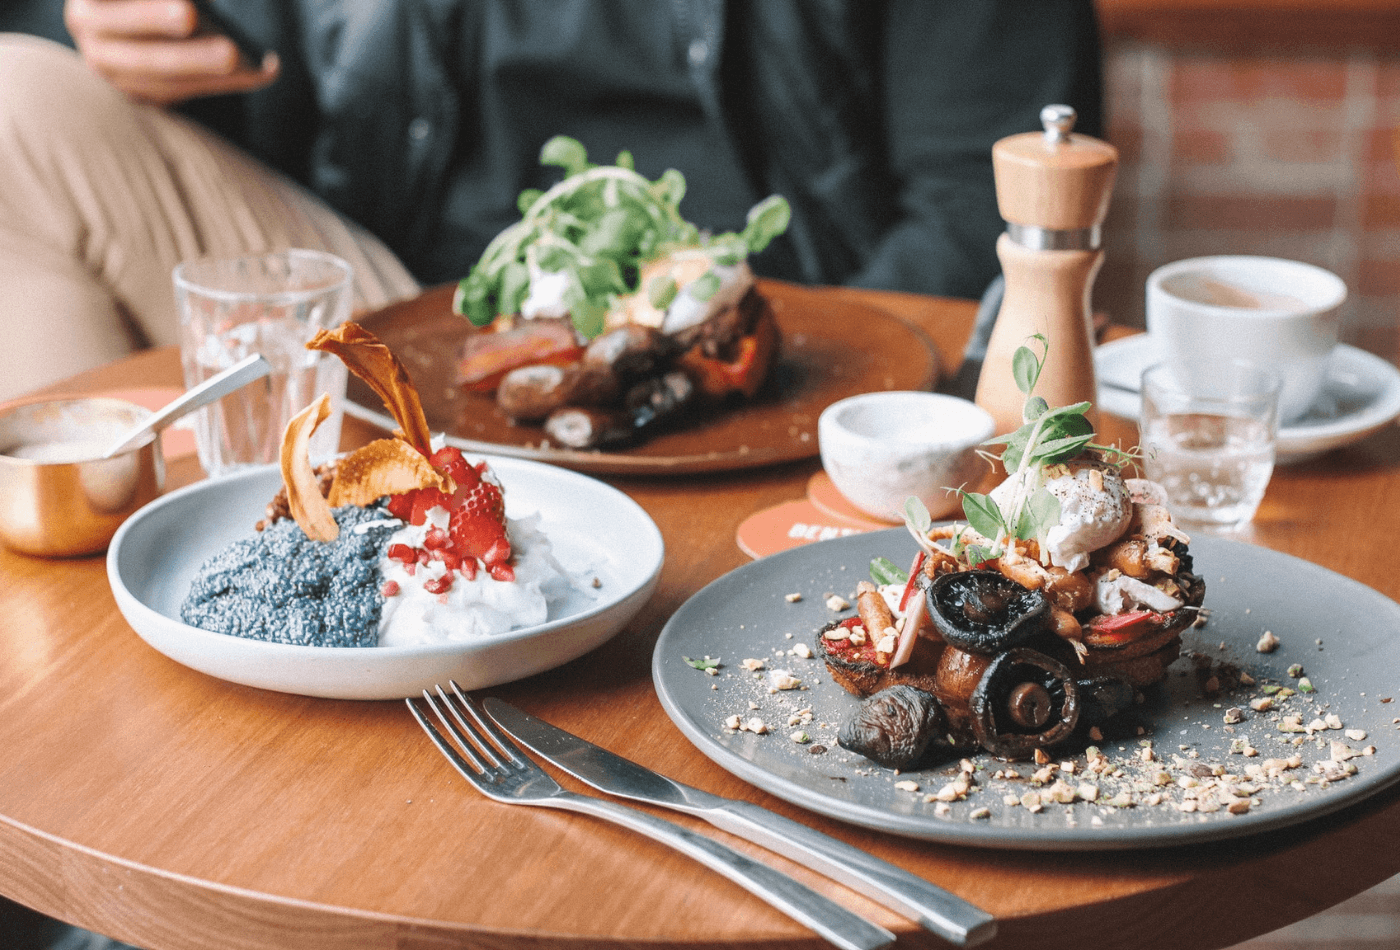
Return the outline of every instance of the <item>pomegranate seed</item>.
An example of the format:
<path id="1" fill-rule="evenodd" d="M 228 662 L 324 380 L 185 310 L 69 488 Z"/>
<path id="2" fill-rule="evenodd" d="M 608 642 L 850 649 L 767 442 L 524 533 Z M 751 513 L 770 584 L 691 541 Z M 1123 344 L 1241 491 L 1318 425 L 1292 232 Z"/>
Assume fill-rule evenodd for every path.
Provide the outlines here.
<path id="1" fill-rule="evenodd" d="M 396 596 L 400 593 L 401 587 L 395 580 L 388 580 L 381 587 L 381 593 L 385 598 Z"/>
<path id="2" fill-rule="evenodd" d="M 511 556 L 511 549 L 508 541 L 504 538 L 500 538 L 490 547 L 483 558 L 488 565 L 495 564 L 502 564 L 508 561 Z"/>
<path id="3" fill-rule="evenodd" d="M 416 550 L 416 559 L 419 564 L 427 564 L 431 559 L 430 553 L 425 549 L 420 548 Z"/>
<path id="4" fill-rule="evenodd" d="M 431 527 L 425 535 L 423 542 L 424 547 L 430 550 L 440 551 L 450 546 L 451 540 L 446 531 L 437 527 Z"/>
<path id="5" fill-rule="evenodd" d="M 462 558 L 458 569 L 463 576 L 468 580 L 475 580 L 478 569 L 477 561 L 473 558 L 469 557 Z"/>
<path id="6" fill-rule="evenodd" d="M 386 555 L 389 559 L 406 564 L 417 561 L 417 555 L 414 549 L 408 545 L 401 543 L 396 543 L 389 546 L 387 550 Z"/>
<path id="7" fill-rule="evenodd" d="M 426 591 L 433 594 L 445 594 L 451 589 L 453 582 L 453 577 L 449 572 L 440 577 L 426 581 L 423 586 Z"/>
<path id="8" fill-rule="evenodd" d="M 503 582 L 512 582 L 516 579 L 513 567 L 505 563 L 497 563 L 489 566 L 489 570 L 490 574 L 495 580 Z"/>
<path id="9" fill-rule="evenodd" d="M 448 549 L 439 552 L 440 558 L 449 571 L 456 570 L 459 568 L 462 560 L 454 551 Z"/>

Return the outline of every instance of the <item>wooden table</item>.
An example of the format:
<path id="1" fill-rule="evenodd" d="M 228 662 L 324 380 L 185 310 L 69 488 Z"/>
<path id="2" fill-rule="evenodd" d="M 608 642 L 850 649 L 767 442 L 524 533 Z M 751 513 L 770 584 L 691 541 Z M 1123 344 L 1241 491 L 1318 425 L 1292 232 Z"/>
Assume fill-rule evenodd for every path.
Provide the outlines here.
<path id="1" fill-rule="evenodd" d="M 590 818 L 490 803 L 463 782 L 429 744 L 400 702 L 340 702 L 283 695 L 229 684 L 183 668 L 147 647 L 118 615 L 100 557 L 48 562 L 0 551 L 0 892 L 41 911 L 152 950 L 211 948 L 360 948 L 821 947 L 821 941 L 742 890 L 656 844 Z M 995 913 L 1002 922 L 994 948 L 1224 947 L 1315 913 L 1400 872 L 1400 787 L 1328 819 L 1276 834 L 1202 847 L 1123 853 L 1050 854 L 984 851 L 912 841 L 827 820 L 760 792 L 712 764 L 670 725 L 648 676 L 652 644 L 667 617 L 701 586 L 746 561 L 734 542 L 735 528 L 749 513 L 801 496 L 816 460 L 722 476 L 611 480 L 649 510 L 666 538 L 667 560 L 657 593 L 638 618 L 610 643 L 561 669 L 489 692 L 677 778 L 721 795 L 746 797 L 909 868 Z M 1397 597 L 1400 579 L 1386 553 L 1400 532 L 1400 430 L 1390 427 L 1358 445 L 1276 473 L 1253 530 L 1253 541 L 1324 565 Z M 900 313 L 929 329 L 944 354 L 960 354 L 974 308 L 963 302 L 845 291 Z M 163 349 L 126 360 L 56 388 L 83 391 L 180 383 L 176 353 Z M 910 923 L 831 882 L 773 857 L 798 877 L 898 933 L 901 946 L 947 946 Z M 172 467 L 173 485 L 199 477 L 192 458 Z M 1107 435 L 1134 441 L 1121 422 L 1106 421 Z M 352 423 L 347 438 L 366 439 L 370 432 Z"/>

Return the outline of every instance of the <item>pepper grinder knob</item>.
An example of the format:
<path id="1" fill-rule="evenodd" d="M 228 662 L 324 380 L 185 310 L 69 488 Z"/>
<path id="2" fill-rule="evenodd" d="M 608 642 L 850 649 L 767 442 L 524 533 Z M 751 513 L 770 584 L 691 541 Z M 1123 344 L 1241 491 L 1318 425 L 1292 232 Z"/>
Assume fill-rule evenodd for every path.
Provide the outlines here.
<path id="1" fill-rule="evenodd" d="M 1047 142 L 1054 144 L 1068 141 L 1069 135 L 1077 119 L 1077 112 L 1070 106 L 1058 104 L 1052 104 L 1044 107 L 1041 111 L 1040 116 Z"/>

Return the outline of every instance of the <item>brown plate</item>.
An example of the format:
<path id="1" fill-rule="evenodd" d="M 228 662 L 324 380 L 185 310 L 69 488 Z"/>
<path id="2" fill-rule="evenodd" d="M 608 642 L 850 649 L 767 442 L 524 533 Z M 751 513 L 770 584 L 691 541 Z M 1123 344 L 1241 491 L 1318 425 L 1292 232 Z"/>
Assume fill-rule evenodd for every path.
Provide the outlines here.
<path id="1" fill-rule="evenodd" d="M 780 359 L 763 391 L 753 400 L 735 403 L 701 417 L 692 416 L 634 446 L 612 451 L 579 451 L 548 446 L 539 427 L 513 423 L 497 409 L 492 395 L 464 392 L 454 384 L 456 355 L 464 338 L 476 330 L 451 311 L 452 285 L 434 288 L 416 298 L 389 306 L 360 320 L 361 324 L 381 338 L 404 363 L 418 388 L 431 430 L 446 433 L 448 443 L 466 451 L 532 459 L 596 474 L 672 474 L 735 470 L 809 458 L 818 454 L 817 420 L 823 408 L 849 395 L 871 391 L 932 389 L 940 377 L 936 347 L 922 331 L 885 311 L 824 294 L 822 290 L 763 279 L 758 286 L 774 310 L 782 336 Z M 377 396 L 353 376 L 348 391 L 350 413 L 388 429 L 395 427 Z"/>

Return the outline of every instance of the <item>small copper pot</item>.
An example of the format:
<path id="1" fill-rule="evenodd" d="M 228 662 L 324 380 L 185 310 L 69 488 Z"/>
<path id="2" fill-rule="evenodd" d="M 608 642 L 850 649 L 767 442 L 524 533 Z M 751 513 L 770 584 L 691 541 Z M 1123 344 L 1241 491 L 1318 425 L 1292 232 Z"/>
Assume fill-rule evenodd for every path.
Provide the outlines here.
<path id="1" fill-rule="evenodd" d="M 149 417 L 150 409 L 114 398 L 96 397 L 28 403 L 0 410 L 0 541 L 15 551 L 46 557 L 71 557 L 104 551 L 122 521 L 162 492 L 165 472 L 158 434 L 106 460 L 100 457 L 116 440 Z"/>

